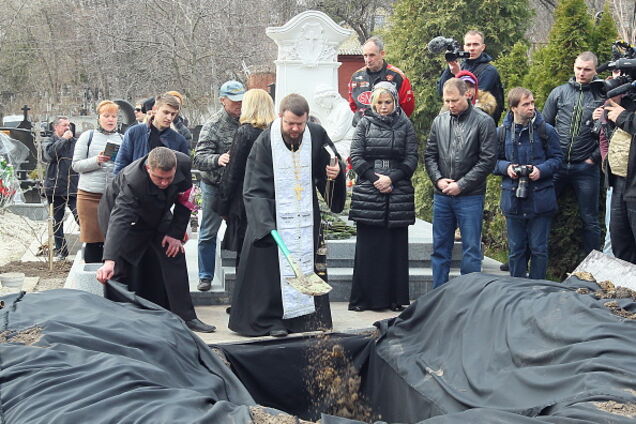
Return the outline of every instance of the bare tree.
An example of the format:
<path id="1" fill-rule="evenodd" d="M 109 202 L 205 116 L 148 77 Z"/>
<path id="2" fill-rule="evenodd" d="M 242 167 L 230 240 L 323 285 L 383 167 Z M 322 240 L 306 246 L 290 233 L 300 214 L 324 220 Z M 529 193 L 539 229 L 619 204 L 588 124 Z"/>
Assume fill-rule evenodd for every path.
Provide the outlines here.
<path id="1" fill-rule="evenodd" d="M 636 2 L 624 0 L 612 0 L 611 5 L 612 3 L 613 15 L 617 18 L 616 23 L 619 34 L 622 39 L 631 43 L 636 43 Z"/>
<path id="2" fill-rule="evenodd" d="M 380 14 L 385 15 L 389 15 L 394 0 L 349 0 L 345 1 L 339 0 L 308 0 L 301 3 L 309 8 L 314 8 L 327 14 L 338 23 L 343 23 L 347 25 L 355 31 L 361 44 L 371 36 L 375 29 L 375 18 Z"/>

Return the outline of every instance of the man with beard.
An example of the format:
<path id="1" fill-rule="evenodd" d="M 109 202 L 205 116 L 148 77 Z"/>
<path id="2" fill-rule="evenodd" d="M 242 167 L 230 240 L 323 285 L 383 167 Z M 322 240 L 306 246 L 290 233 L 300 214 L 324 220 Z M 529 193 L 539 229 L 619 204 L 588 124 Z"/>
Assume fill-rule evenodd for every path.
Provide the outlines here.
<path id="1" fill-rule="evenodd" d="M 332 324 L 328 295 L 313 297 L 298 292 L 285 281 L 294 274 L 269 233 L 276 229 L 305 274 L 314 271 L 314 262 L 318 241 L 320 214 L 316 189 L 320 192 L 335 213 L 343 210 L 346 190 L 345 185 L 344 165 L 341 161 L 330 166 L 332 155 L 337 155 L 332 142 L 323 127 L 308 122 L 309 108 L 307 101 L 299 94 L 290 94 L 281 100 L 279 118 L 255 141 L 247 161 L 243 193 L 248 224 L 235 286 L 233 292 L 229 326 L 231 330 L 246 336 L 270 335 L 276 337 L 284 337 L 290 332 L 301 332 L 332 328 Z"/>

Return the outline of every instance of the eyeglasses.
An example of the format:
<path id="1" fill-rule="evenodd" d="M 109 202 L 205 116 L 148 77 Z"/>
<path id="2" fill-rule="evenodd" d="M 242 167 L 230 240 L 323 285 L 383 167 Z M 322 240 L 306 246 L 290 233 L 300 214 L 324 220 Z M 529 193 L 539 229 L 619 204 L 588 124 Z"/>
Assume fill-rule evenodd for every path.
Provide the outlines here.
<path id="1" fill-rule="evenodd" d="M 143 110 L 140 108 L 135 108 L 136 113 L 137 112 L 141 112 Z"/>

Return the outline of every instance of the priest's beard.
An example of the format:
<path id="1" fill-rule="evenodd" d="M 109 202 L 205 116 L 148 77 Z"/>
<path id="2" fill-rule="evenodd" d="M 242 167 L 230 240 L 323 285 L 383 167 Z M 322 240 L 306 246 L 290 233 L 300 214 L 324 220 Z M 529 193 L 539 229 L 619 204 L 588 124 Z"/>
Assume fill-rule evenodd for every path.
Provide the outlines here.
<path id="1" fill-rule="evenodd" d="M 281 131 L 283 139 L 287 145 L 291 147 L 292 150 L 297 150 L 302 142 L 304 131 L 300 132 L 296 137 L 293 137 L 290 133 L 286 132 L 281 129 Z"/>

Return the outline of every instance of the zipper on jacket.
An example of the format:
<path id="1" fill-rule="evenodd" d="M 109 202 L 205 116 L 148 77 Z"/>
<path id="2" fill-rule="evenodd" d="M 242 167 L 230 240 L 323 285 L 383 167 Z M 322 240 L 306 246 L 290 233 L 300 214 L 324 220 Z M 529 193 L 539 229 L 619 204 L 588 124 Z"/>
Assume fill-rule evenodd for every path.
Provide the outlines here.
<path id="1" fill-rule="evenodd" d="M 450 174 L 448 178 L 453 179 L 454 173 L 453 167 L 455 159 L 456 145 L 456 135 L 459 130 L 459 121 L 458 117 L 451 115 L 451 123 L 450 128 L 451 134 L 450 141 L 451 139 L 450 164 Z"/>
<path id="2" fill-rule="evenodd" d="M 582 114 L 582 110 L 581 106 L 583 95 L 583 90 L 581 84 L 579 87 L 579 96 L 573 112 L 573 117 L 570 129 L 570 144 L 568 150 L 568 155 L 567 162 L 569 163 L 571 159 L 571 155 L 575 137 L 578 136 L 579 131 L 580 127 L 580 122 Z"/>

